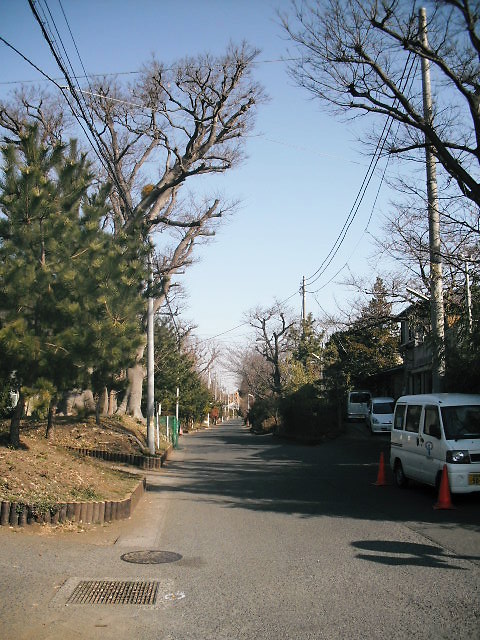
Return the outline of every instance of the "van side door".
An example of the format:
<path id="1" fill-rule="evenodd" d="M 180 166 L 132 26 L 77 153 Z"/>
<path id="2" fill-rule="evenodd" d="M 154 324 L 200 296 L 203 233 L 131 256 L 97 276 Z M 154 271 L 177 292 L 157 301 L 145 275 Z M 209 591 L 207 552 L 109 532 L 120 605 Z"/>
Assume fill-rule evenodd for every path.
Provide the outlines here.
<path id="1" fill-rule="evenodd" d="M 426 405 L 424 408 L 424 414 L 419 435 L 419 448 L 424 457 L 421 470 L 423 478 L 423 482 L 430 485 L 435 485 L 435 481 L 439 468 L 443 450 L 441 435 L 441 426 L 439 412 L 439 407 L 432 405 Z"/>
<path id="2" fill-rule="evenodd" d="M 408 404 L 405 419 L 405 430 L 403 442 L 403 451 L 402 456 L 404 463 L 404 473 L 410 478 L 418 480 L 422 480 L 422 467 L 424 455 L 423 451 L 420 447 L 419 433 L 420 429 L 420 423 L 423 413 L 423 406 L 419 404 Z"/>

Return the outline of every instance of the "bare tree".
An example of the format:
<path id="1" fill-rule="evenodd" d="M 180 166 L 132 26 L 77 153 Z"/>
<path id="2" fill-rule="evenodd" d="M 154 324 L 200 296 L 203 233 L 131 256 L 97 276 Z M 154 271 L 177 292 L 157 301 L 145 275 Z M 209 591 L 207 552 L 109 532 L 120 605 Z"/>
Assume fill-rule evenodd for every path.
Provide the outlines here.
<path id="1" fill-rule="evenodd" d="M 239 382 L 239 388 L 245 393 L 249 393 L 256 399 L 265 399 L 271 395 L 272 377 L 272 373 L 271 366 L 263 356 L 252 346 L 246 349 L 244 347 L 230 350 L 228 368 L 230 372 L 238 376 Z M 248 398 L 245 403 L 248 405 Z"/>
<path id="2" fill-rule="evenodd" d="M 27 123 L 36 122 L 42 142 L 54 145 L 62 141 L 65 129 L 71 125 L 71 117 L 64 107 L 63 99 L 53 96 L 44 89 L 37 87 L 23 87 L 14 91 L 12 97 L 8 102 L 0 103 L 0 126 L 6 134 L 4 138 L 5 142 L 11 140 L 16 142 L 25 131 Z"/>
<path id="3" fill-rule="evenodd" d="M 250 78 L 257 51 L 244 44 L 239 47 L 230 47 L 224 56 L 214 58 L 207 55 L 186 59 L 168 68 L 153 60 L 145 67 L 137 80 L 127 87 L 106 79 L 91 83 L 80 92 L 69 79 L 70 93 L 67 97 L 76 117 L 94 144 L 99 158 L 99 173 L 112 184 L 111 198 L 112 214 L 109 220 L 113 231 L 127 229 L 142 242 L 158 232 L 164 242 L 156 259 L 154 288 L 156 310 L 164 302 L 174 276 L 189 263 L 195 245 L 214 235 L 216 223 L 227 213 L 232 211 L 232 204 L 222 204 L 219 198 L 198 198 L 195 206 L 186 207 L 179 192 L 191 177 L 222 173 L 238 164 L 243 158 L 243 140 L 251 129 L 256 106 L 264 100 L 262 88 Z M 140 400 L 144 374 L 141 348 L 137 355 L 137 361 L 128 373 L 129 388 L 120 409 L 141 418 Z M 29 114 L 24 103 L 22 113 L 7 105 L 0 105 L 0 123 L 12 133 L 21 122 L 21 115 L 38 118 L 45 110 L 44 102 L 31 102 Z M 58 121 L 52 128 L 56 135 L 62 135 L 62 122 Z"/>
<path id="4" fill-rule="evenodd" d="M 384 148 L 390 153 L 423 161 L 426 141 L 433 146 L 433 152 L 445 173 L 457 187 L 457 192 L 480 206 L 479 162 L 480 158 L 480 43 L 478 3 L 467 0 L 438 0 L 427 3 L 429 44 L 423 43 L 418 24 L 418 6 L 416 2 L 364 0 L 293 0 L 294 17 L 282 16 L 283 25 L 290 38 L 298 47 L 300 58 L 290 66 L 295 80 L 336 113 L 351 115 L 372 114 L 382 115 L 382 127 L 387 116 L 400 124 L 398 130 L 393 127 Z M 420 58 L 429 59 L 432 66 L 432 77 L 435 111 L 431 120 L 423 116 L 422 94 L 417 66 Z"/>
<path id="5" fill-rule="evenodd" d="M 263 357 L 270 367 L 270 389 L 276 395 L 280 395 L 282 390 L 283 384 L 284 373 L 282 369 L 285 357 L 289 350 L 289 330 L 293 326 L 294 322 L 288 322 L 286 318 L 286 311 L 283 310 L 280 305 L 277 304 L 268 309 L 264 309 L 258 308 L 251 312 L 249 319 L 250 325 L 254 328 L 256 337 L 255 351 Z"/>

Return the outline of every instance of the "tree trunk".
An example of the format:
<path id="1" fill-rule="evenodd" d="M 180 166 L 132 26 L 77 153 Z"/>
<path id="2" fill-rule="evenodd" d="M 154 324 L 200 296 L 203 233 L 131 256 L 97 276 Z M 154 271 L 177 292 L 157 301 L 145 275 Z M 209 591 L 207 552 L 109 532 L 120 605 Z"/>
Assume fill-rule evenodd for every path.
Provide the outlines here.
<path id="1" fill-rule="evenodd" d="M 11 419 L 10 426 L 10 435 L 9 437 L 11 446 L 15 448 L 20 448 L 20 423 L 24 413 L 25 404 L 26 400 L 22 390 L 20 390 L 18 401 L 16 405 Z"/>
<path id="2" fill-rule="evenodd" d="M 49 405 L 48 418 L 47 423 L 47 427 L 45 436 L 48 440 L 53 442 L 55 438 L 55 419 L 54 417 L 56 412 L 57 406 L 57 398 L 52 398 Z"/>
<path id="3" fill-rule="evenodd" d="M 116 413 L 130 415 L 139 420 L 143 421 L 144 419 L 141 408 L 143 381 L 145 376 L 145 369 L 141 363 L 143 356 L 145 346 L 141 346 L 137 352 L 136 360 L 136 364 L 127 371 L 128 386 L 121 404 Z"/>
<path id="4" fill-rule="evenodd" d="M 99 413 L 102 415 L 107 415 L 108 413 L 109 396 L 107 387 L 105 387 L 99 395 Z"/>
<path id="5" fill-rule="evenodd" d="M 115 390 L 110 390 L 108 398 L 108 408 L 107 415 L 110 416 L 114 415 L 117 409 L 117 405 L 116 392 Z"/>
<path id="6" fill-rule="evenodd" d="M 101 404 L 102 398 L 102 394 L 98 394 L 97 396 L 96 405 L 96 409 L 95 413 L 96 423 L 99 427 L 100 423 Z"/>

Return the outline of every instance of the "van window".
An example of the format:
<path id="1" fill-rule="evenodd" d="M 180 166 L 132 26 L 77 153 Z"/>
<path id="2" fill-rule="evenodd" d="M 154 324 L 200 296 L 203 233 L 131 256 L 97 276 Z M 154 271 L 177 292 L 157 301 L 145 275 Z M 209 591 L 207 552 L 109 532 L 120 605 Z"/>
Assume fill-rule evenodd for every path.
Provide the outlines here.
<path id="1" fill-rule="evenodd" d="M 371 397 L 370 393 L 364 392 L 354 392 L 350 393 L 350 398 L 349 402 L 352 403 L 367 403 L 369 402 Z"/>
<path id="2" fill-rule="evenodd" d="M 419 429 L 420 418 L 422 410 L 422 405 L 409 405 L 408 407 L 405 424 L 405 429 L 406 431 L 418 433 Z"/>
<path id="3" fill-rule="evenodd" d="M 446 439 L 457 439 L 480 438 L 480 405 L 471 405 L 469 406 L 462 406 L 442 407 L 441 411 L 445 434 Z"/>
<path id="4" fill-rule="evenodd" d="M 372 402 L 372 412 L 379 415 L 385 415 L 392 414 L 394 410 L 394 402 Z"/>
<path id="5" fill-rule="evenodd" d="M 403 425 L 406 407 L 406 405 L 397 405 L 395 409 L 394 424 L 394 429 L 401 430 L 403 430 Z"/>
<path id="6" fill-rule="evenodd" d="M 428 406 L 425 408 L 424 429 L 424 433 L 427 435 L 431 435 L 437 437 L 440 433 L 440 424 L 439 419 L 438 408 L 434 406 Z"/>

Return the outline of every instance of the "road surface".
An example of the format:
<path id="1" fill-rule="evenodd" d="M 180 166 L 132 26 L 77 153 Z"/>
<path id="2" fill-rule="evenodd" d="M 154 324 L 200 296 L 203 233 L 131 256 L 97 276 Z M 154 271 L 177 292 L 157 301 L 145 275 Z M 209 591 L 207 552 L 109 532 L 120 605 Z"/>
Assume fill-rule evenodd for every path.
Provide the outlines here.
<path id="1" fill-rule="evenodd" d="M 433 511 L 434 490 L 418 487 L 404 491 L 393 486 L 375 487 L 380 452 L 389 453 L 387 436 L 370 437 L 363 425 L 350 425 L 346 436 L 318 446 L 304 446 L 250 433 L 238 420 L 205 431 L 184 436 L 166 468 L 149 476 L 150 489 L 131 520 L 80 533 L 34 534 L 27 531 L 0 530 L 0 636 L 3 640 L 77 638 L 164 640 L 283 639 L 476 639 L 480 638 L 480 500 L 476 497 L 461 498 L 456 511 Z M 133 581 L 156 582 L 159 594 L 154 605 L 68 604 L 68 600 L 77 584 L 93 580 L 114 583 Z M 123 553 L 158 549 L 182 555 L 180 560 L 158 564 L 132 564 L 121 559 Z"/>

